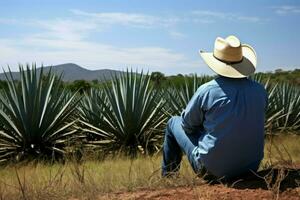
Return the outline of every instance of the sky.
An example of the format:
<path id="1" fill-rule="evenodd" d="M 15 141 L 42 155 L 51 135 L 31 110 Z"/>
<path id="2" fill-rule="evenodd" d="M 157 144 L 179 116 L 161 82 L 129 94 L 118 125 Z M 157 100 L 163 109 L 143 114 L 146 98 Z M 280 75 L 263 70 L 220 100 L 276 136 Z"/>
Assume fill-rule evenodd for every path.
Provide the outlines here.
<path id="1" fill-rule="evenodd" d="M 18 70 L 18 64 L 35 63 L 39 66 L 43 65 L 47 66 L 68 63 L 75 63 L 90 70 L 103 69 L 112 69 L 123 70 L 127 68 L 148 71 L 159 71 L 168 75 L 177 74 L 214 74 L 202 60 L 198 53 L 199 49 L 206 51 L 213 51 L 215 37 L 225 38 L 230 35 L 235 35 L 244 43 L 250 44 L 256 51 L 258 56 L 258 62 L 257 71 L 273 71 L 279 68 L 286 70 L 291 70 L 300 67 L 300 1 L 294 0 L 253 0 L 249 1 L 237 0 L 180 0 L 83 0 L 0 0 L 0 66 L 6 71 L 8 65 L 12 71 Z"/>

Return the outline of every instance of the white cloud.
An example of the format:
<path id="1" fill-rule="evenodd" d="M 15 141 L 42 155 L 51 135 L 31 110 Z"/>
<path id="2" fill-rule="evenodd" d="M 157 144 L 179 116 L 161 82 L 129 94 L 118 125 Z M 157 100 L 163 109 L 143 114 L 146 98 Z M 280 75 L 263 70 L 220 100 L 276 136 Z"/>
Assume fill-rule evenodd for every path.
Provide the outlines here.
<path id="1" fill-rule="evenodd" d="M 205 10 L 194 10 L 196 11 L 192 11 L 192 15 L 193 14 L 197 16 L 213 17 L 216 18 L 224 18 L 229 14 L 227 14 L 220 12 Z"/>
<path id="2" fill-rule="evenodd" d="M 214 23 L 217 19 L 230 20 L 235 20 L 247 22 L 258 22 L 263 20 L 256 16 L 247 16 L 236 13 L 230 13 L 222 12 L 207 10 L 197 10 L 189 12 L 185 14 L 181 14 L 174 16 L 160 16 L 148 15 L 136 13 L 114 12 L 100 12 L 96 13 L 92 12 L 88 12 L 76 9 L 72 9 L 71 12 L 78 16 L 87 17 L 89 20 L 99 24 L 114 25 L 120 25 L 149 28 L 150 27 L 157 27 L 161 26 L 166 27 L 174 26 L 180 23 L 194 22 L 201 23 Z"/>
<path id="3" fill-rule="evenodd" d="M 97 28 L 97 24 L 83 20 L 58 19 L 54 19 L 56 20 L 32 20 L 28 23 L 30 23 L 34 26 L 37 27 L 44 29 L 44 32 L 39 36 L 42 37 L 51 38 L 55 38 L 67 40 L 80 40 L 88 36 L 89 33 Z"/>
<path id="4" fill-rule="evenodd" d="M 43 63 L 46 65 L 52 65 L 70 62 L 73 62 L 83 66 L 90 66 L 89 69 L 109 68 L 114 69 L 123 69 L 126 67 L 132 67 L 142 69 L 147 69 L 151 71 L 159 71 L 175 73 L 182 73 L 197 72 L 200 64 L 196 61 L 192 61 L 183 54 L 165 48 L 148 46 L 135 48 L 123 48 L 115 46 L 81 41 L 72 41 L 52 39 L 29 38 L 31 39 L 23 39 L 18 41 L 14 40 L 0 40 L 0 43 L 5 44 L 0 46 L 0 52 L 1 58 L 0 65 L 4 68 L 7 64 L 11 64 L 12 70 L 17 70 L 17 64 L 31 62 Z"/>
<path id="5" fill-rule="evenodd" d="M 180 32 L 176 31 L 170 31 L 169 33 L 172 38 L 175 39 L 181 39 L 186 37 L 186 35 Z"/>
<path id="6" fill-rule="evenodd" d="M 224 20 L 252 22 L 258 22 L 262 20 L 257 17 L 240 15 L 232 13 L 228 13 L 205 10 L 196 10 L 183 15 L 171 16 L 157 16 L 134 13 L 116 12 L 101 12 L 95 13 L 74 9 L 69 11 L 75 15 L 71 18 L 61 18 L 42 20 L 44 19 L 10 19 L 0 18 L 0 24 L 9 24 L 27 26 L 33 27 L 33 33 L 36 28 L 44 30 L 34 34 L 35 38 L 40 38 L 45 39 L 45 38 L 69 40 L 82 40 L 87 37 L 93 32 L 101 31 L 115 25 L 130 26 L 136 28 L 162 28 L 167 32 L 168 32 L 171 38 L 176 39 L 186 37 L 181 32 L 175 31 L 180 23 L 203 23 L 201 24 L 214 23 L 220 19 Z"/>
<path id="7" fill-rule="evenodd" d="M 87 17 L 90 21 L 94 21 L 95 23 L 107 25 L 115 25 L 115 24 L 127 26 L 127 25 L 137 27 L 142 27 L 147 28 L 152 27 L 163 26 L 168 27 L 174 25 L 178 22 L 180 21 L 180 19 L 176 17 L 161 17 L 150 15 L 140 14 L 136 13 L 114 12 L 103 12 L 95 13 L 83 11 L 75 9 L 71 10 L 71 12 L 76 15 L 84 17 Z"/>
<path id="8" fill-rule="evenodd" d="M 275 11 L 275 13 L 279 15 L 294 14 L 300 14 L 300 7 L 296 6 L 285 5 L 281 6 L 276 6 L 272 7 Z"/>
<path id="9" fill-rule="evenodd" d="M 262 19 L 256 16 L 246 16 L 236 13 L 230 13 L 214 11 L 206 10 L 196 10 L 192 12 L 192 16 L 193 15 L 199 18 L 201 23 L 201 20 L 208 20 L 208 22 L 212 23 L 218 21 L 216 20 L 221 20 L 240 21 L 253 23 L 262 21 Z"/>

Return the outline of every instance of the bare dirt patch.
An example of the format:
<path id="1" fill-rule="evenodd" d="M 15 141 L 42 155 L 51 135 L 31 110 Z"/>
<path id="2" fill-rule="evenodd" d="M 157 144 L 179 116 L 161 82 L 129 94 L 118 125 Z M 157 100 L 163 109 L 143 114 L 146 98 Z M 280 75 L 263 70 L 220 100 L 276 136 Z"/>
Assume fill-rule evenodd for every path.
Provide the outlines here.
<path id="1" fill-rule="evenodd" d="M 182 187 L 169 189 L 151 190 L 142 190 L 134 192 L 129 192 L 110 194 L 103 195 L 99 196 L 99 199 L 122 199 L 126 200 L 133 199 L 150 199 L 169 200 L 173 199 L 186 200 L 196 199 L 201 200 L 217 200 L 222 199 L 227 200 L 250 199 L 248 200 L 269 199 L 276 199 L 276 198 L 284 200 L 300 200 L 300 188 L 290 189 L 280 193 L 278 197 L 274 197 L 272 191 L 260 189 L 240 189 L 230 188 L 220 185 L 209 186 L 208 184 L 204 186 L 194 187 Z"/>
<path id="2" fill-rule="evenodd" d="M 98 199 L 122 199 L 126 200 L 133 199 L 152 199 L 169 200 L 173 199 L 186 200 L 195 199 L 202 200 L 215 200 L 226 199 L 230 200 L 247 199 L 251 200 L 264 199 L 296 200 L 300 200 L 300 170 L 293 168 L 272 168 L 274 169 L 263 170 L 255 174 L 248 174 L 237 179 L 224 181 L 220 180 L 216 181 L 209 181 L 203 185 L 197 185 L 185 187 L 181 187 L 158 189 L 142 189 L 132 192 L 123 192 L 104 194 L 98 196 Z"/>

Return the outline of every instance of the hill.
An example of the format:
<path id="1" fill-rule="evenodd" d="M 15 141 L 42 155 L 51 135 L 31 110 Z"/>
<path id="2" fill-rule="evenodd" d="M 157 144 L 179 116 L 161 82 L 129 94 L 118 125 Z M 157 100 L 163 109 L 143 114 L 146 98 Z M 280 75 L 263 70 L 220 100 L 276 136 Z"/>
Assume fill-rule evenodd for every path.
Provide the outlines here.
<path id="1" fill-rule="evenodd" d="M 89 70 L 82 67 L 76 64 L 72 63 L 67 63 L 65 64 L 64 64 L 52 66 L 52 70 L 55 74 L 59 75 L 63 73 L 63 75 L 62 80 L 67 82 L 77 80 L 82 80 L 91 81 L 96 79 L 100 81 L 106 80 L 110 80 L 113 74 L 120 74 L 123 72 L 114 70 L 107 69 L 93 70 Z M 19 80 L 19 72 L 12 72 L 14 79 Z M 5 75 L 6 74 L 2 73 L 0 75 L 0 80 L 6 80 Z M 44 67 L 44 71 L 47 72 L 49 71 L 51 67 L 47 66 L 48 67 Z M 40 69 L 37 69 L 38 72 L 40 72 Z"/>

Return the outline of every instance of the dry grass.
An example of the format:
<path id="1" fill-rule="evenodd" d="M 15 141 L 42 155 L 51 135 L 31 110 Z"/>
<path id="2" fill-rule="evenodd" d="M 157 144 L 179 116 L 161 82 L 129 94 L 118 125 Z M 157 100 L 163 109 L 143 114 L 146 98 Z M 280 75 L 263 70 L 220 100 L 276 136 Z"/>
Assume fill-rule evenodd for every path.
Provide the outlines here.
<path id="1" fill-rule="evenodd" d="M 262 163 L 261 167 L 269 166 L 279 162 L 284 164 L 299 163 L 300 163 L 300 146 L 299 148 L 300 140 L 300 135 L 292 134 L 287 134 L 289 133 L 286 134 L 270 136 L 267 136 L 265 143 L 264 159 Z"/>
<path id="2" fill-rule="evenodd" d="M 172 186 L 193 186 L 196 184 L 204 183 L 200 179 L 196 178 L 185 158 L 181 168 L 180 177 L 173 179 L 161 179 L 160 174 L 161 156 L 155 156 L 153 157 L 142 157 L 132 160 L 123 158 L 104 160 L 106 161 L 86 161 L 81 164 L 74 162 L 68 162 L 65 164 L 57 164 L 51 165 L 43 163 L 9 166 L 0 168 L 0 199 L 70 199 L 74 198 L 85 199 L 94 199 L 102 194 L 113 191 L 131 191 L 140 188 L 163 188 Z M 300 147 L 299 149 L 300 136 L 283 136 L 272 138 L 272 146 L 270 140 L 267 140 L 266 145 L 265 158 L 262 166 L 267 166 L 283 159 L 287 161 L 293 160 L 299 163 Z"/>
<path id="3" fill-rule="evenodd" d="M 108 160 L 100 162 L 94 161 L 87 161 L 81 164 L 70 162 L 63 165 L 61 164 L 50 165 L 41 163 L 35 164 L 28 164 L 25 166 L 9 166 L 0 170 L 0 199 L 64 199 L 74 197 L 92 199 L 99 194 L 114 191 L 130 191 L 141 187 L 154 188 L 189 185 L 194 184 L 196 180 L 195 176 L 188 165 L 187 161 L 184 161 L 181 170 L 181 176 L 175 180 L 166 180 L 160 178 L 160 168 L 161 156 L 156 157 L 144 157 L 133 160 L 125 159 Z"/>

